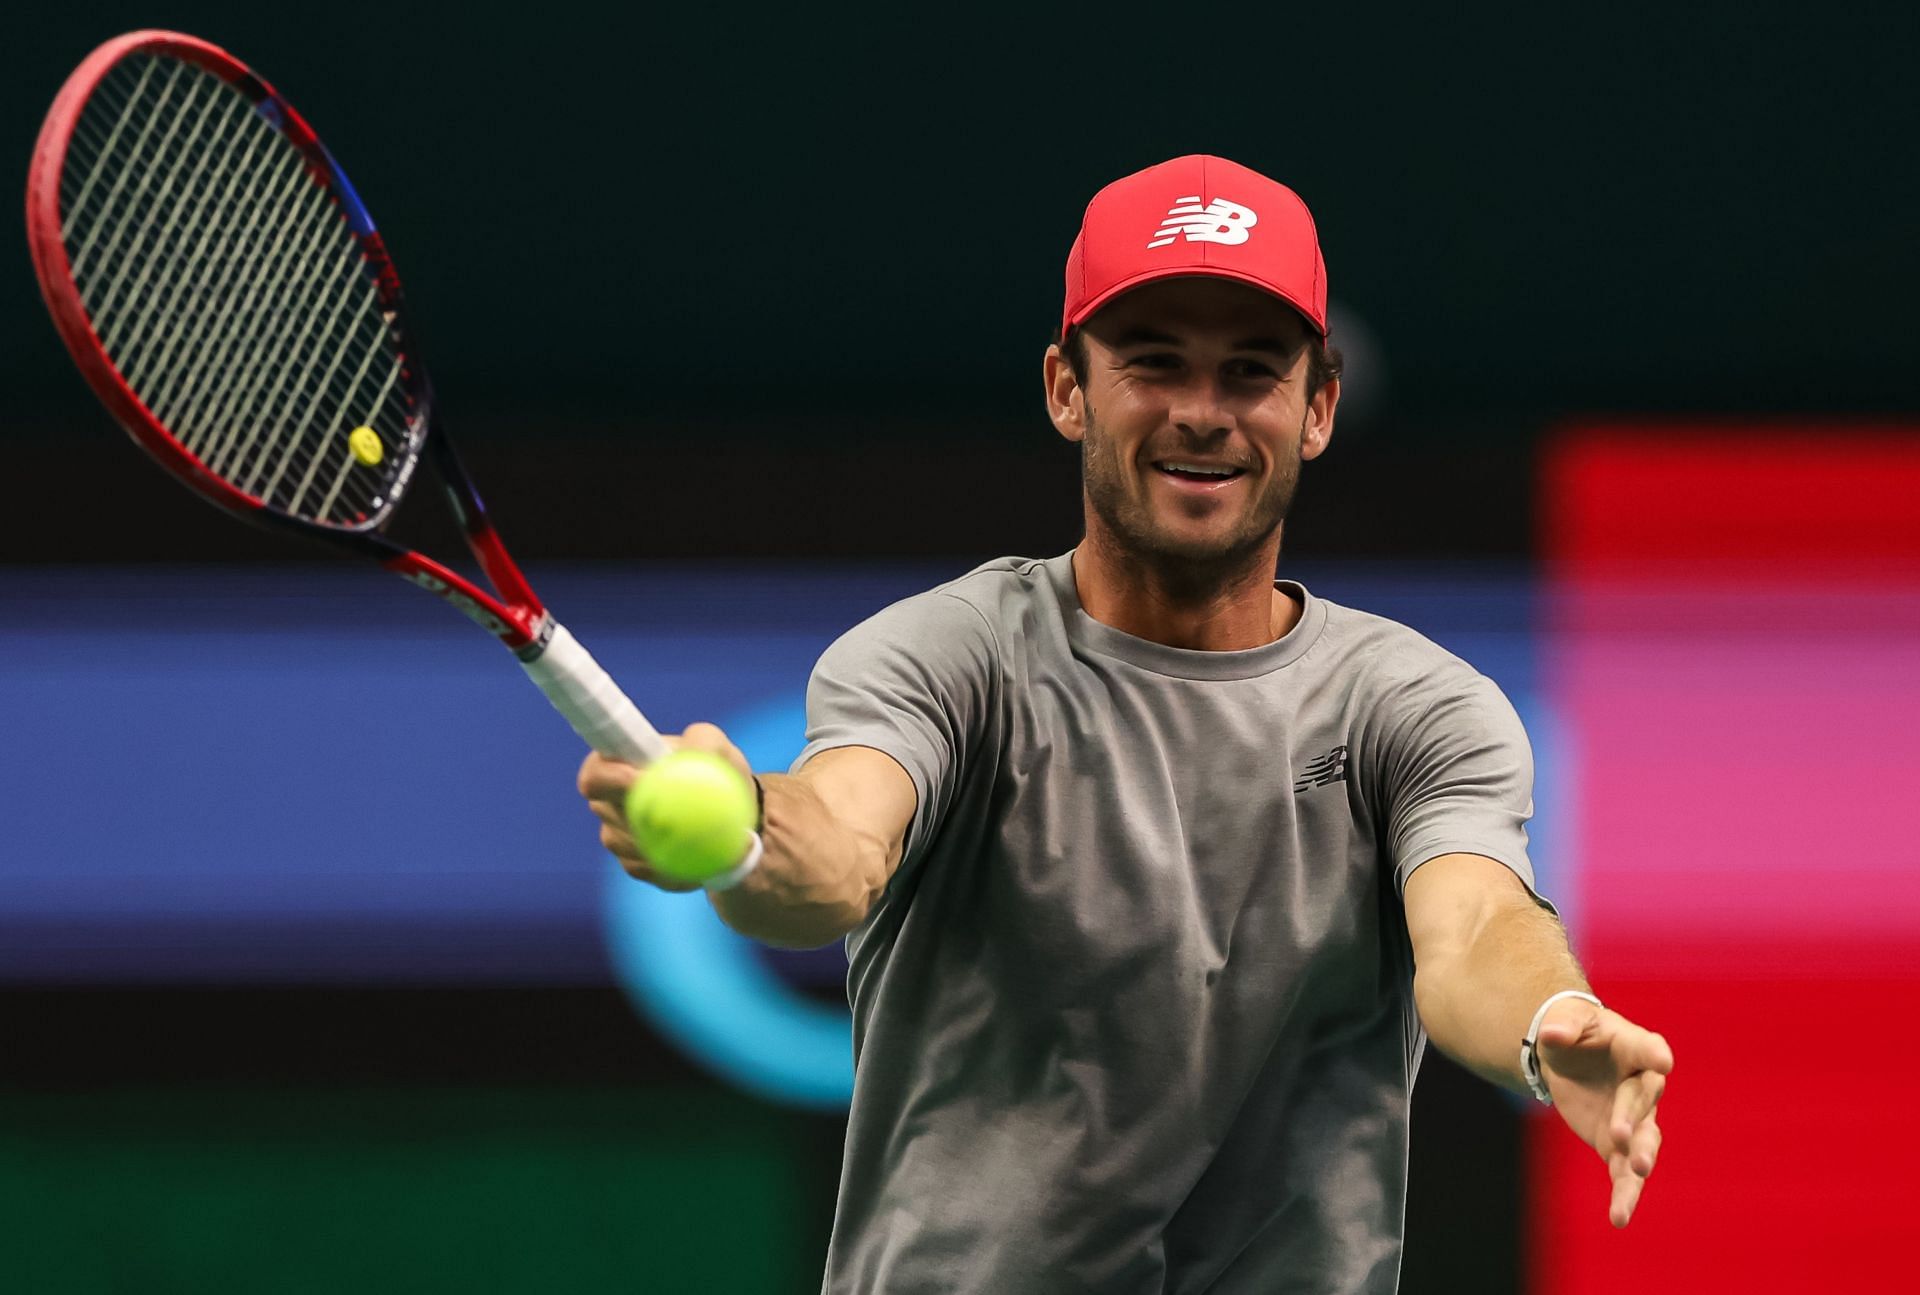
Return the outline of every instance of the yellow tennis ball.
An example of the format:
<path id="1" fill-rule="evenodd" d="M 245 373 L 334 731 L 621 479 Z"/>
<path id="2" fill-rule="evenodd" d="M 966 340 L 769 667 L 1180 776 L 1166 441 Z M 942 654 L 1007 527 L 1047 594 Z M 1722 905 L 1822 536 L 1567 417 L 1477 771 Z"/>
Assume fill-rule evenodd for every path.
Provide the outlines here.
<path id="1" fill-rule="evenodd" d="M 680 882 L 702 882 L 737 865 L 744 858 L 759 811 L 754 786 L 723 758 L 708 752 L 687 750 L 671 753 L 644 769 L 627 792 L 624 809 L 634 839 L 642 854 L 661 876 Z"/>
<path id="2" fill-rule="evenodd" d="M 377 434 L 369 426 L 361 426 L 351 432 L 348 439 L 349 447 L 357 460 L 367 466 L 374 466 L 380 463 L 384 456 L 384 448 Z"/>

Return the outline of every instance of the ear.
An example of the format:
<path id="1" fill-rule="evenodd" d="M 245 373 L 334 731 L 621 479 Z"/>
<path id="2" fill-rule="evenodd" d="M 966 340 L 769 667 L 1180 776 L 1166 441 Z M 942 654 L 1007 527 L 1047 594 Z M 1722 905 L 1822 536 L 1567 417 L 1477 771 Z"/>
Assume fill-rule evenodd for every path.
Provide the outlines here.
<path id="1" fill-rule="evenodd" d="M 1335 414 L 1341 390 L 1339 378 L 1333 378 L 1323 385 L 1309 403 L 1303 429 L 1300 457 L 1304 460 L 1315 459 L 1325 451 L 1333 433 Z"/>
<path id="2" fill-rule="evenodd" d="M 1043 376 L 1049 417 L 1060 434 L 1069 441 L 1080 442 L 1085 436 L 1085 397 L 1059 344 L 1048 346 L 1043 363 Z"/>

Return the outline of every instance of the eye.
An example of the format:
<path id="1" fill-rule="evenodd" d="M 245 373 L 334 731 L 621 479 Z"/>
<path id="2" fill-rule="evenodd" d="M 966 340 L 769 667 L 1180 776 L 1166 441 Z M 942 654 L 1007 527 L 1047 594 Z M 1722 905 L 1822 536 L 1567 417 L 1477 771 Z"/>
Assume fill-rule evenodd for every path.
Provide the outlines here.
<path id="1" fill-rule="evenodd" d="M 1176 354 L 1164 352 L 1138 354 L 1129 359 L 1128 366 L 1160 370 L 1168 370 L 1178 367 L 1180 359 Z"/>
<path id="2" fill-rule="evenodd" d="M 1226 367 L 1229 375 L 1236 378 L 1269 381 L 1278 379 L 1279 375 L 1276 370 L 1267 364 L 1256 360 L 1242 358 L 1229 361 Z"/>

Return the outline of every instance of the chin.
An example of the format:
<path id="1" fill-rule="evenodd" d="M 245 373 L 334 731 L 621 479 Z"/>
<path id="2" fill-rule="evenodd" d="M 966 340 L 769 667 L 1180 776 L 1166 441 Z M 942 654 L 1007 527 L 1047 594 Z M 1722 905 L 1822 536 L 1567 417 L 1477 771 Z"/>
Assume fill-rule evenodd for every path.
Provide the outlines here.
<path id="1" fill-rule="evenodd" d="M 1118 491 L 1090 490 L 1088 500 L 1110 539 L 1138 561 L 1201 569 L 1240 562 L 1257 555 L 1261 549 L 1273 543 L 1285 513 L 1278 509 L 1209 509 L 1197 516 L 1184 509 L 1165 508 L 1165 501 L 1127 496 Z"/>
<path id="2" fill-rule="evenodd" d="M 1264 535 L 1247 535 L 1238 530 L 1201 529 L 1170 526 L 1155 526 L 1149 534 L 1136 537 L 1136 547 L 1143 555 L 1188 564 L 1207 564 L 1240 558 L 1259 548 L 1266 539 Z"/>

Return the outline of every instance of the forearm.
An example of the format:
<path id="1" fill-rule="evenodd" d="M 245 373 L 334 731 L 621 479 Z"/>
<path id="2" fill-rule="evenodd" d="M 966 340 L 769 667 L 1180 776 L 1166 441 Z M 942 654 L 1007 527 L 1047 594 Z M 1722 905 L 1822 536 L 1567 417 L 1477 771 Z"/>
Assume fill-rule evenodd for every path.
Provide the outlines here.
<path id="1" fill-rule="evenodd" d="M 1563 989 L 1588 989 L 1584 975 L 1569 949 L 1563 927 L 1548 911 L 1528 902 L 1501 906 L 1461 947 L 1430 957 L 1415 972 L 1416 1003 L 1430 1040 L 1450 1057 L 1491 1082 L 1523 1094 L 1529 1091 L 1519 1069 L 1520 1046 L 1534 1014 L 1549 996 Z"/>
<path id="2" fill-rule="evenodd" d="M 840 938 L 862 921 L 882 891 L 894 865 L 887 842 L 852 829 L 836 815 L 804 777 L 770 774 L 759 777 L 765 794 L 762 834 L 765 851 L 761 865 L 739 886 L 711 895 L 715 910 L 731 929 L 772 946 L 803 948 L 822 946 Z"/>

